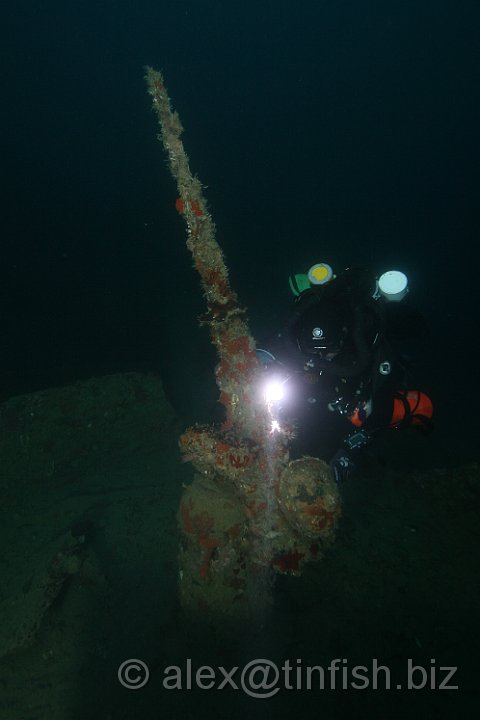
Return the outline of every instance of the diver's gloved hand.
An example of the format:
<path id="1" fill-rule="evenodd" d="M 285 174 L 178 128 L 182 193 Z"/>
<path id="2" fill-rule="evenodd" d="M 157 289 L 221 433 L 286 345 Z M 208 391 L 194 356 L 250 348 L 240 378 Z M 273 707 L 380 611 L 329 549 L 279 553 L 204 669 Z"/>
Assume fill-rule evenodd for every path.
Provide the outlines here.
<path id="1" fill-rule="evenodd" d="M 335 453 L 330 462 L 330 466 L 334 475 L 335 481 L 338 483 L 345 481 L 351 476 L 355 469 L 355 464 L 352 459 L 351 454 L 346 449 L 342 448 Z"/>

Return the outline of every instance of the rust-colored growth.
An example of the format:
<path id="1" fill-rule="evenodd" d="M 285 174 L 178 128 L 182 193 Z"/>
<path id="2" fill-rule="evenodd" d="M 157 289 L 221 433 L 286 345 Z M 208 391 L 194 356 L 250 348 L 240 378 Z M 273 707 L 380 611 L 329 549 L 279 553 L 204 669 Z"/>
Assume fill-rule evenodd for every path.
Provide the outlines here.
<path id="1" fill-rule="evenodd" d="M 184 461 L 191 462 L 197 471 L 193 483 L 184 489 L 179 515 L 182 537 L 180 552 L 180 594 L 184 607 L 195 609 L 216 608 L 221 615 L 227 607 L 237 611 L 241 602 L 257 604 L 259 595 L 266 602 L 272 585 L 265 583 L 261 592 L 247 599 L 247 588 L 253 588 L 249 576 L 271 571 L 298 574 L 305 562 L 321 557 L 321 546 L 331 538 L 340 513 L 338 493 L 327 466 L 312 458 L 288 464 L 288 432 L 272 434 L 272 417 L 265 403 L 259 403 L 256 383 L 261 373 L 246 315 L 230 285 L 228 270 L 222 251 L 216 240 L 214 223 L 208 209 L 200 181 L 192 175 L 181 137 L 183 129 L 178 114 L 172 110 L 162 75 L 149 67 L 146 80 L 160 126 L 161 138 L 179 194 L 174 204 L 187 226 L 187 244 L 200 277 L 207 308 L 198 321 L 207 326 L 219 357 L 215 379 L 220 391 L 219 402 L 225 407 L 226 417 L 221 427 L 195 426 L 184 432 L 179 441 Z M 265 492 L 273 486 L 276 493 Z"/>
<path id="2" fill-rule="evenodd" d="M 183 531 L 190 539 L 199 546 L 199 575 L 202 579 L 207 577 L 210 563 L 215 550 L 222 545 L 222 539 L 213 536 L 214 524 L 214 518 L 205 510 L 200 511 L 195 514 L 193 500 L 191 497 L 182 501 L 180 508 L 181 527 Z"/>
<path id="3" fill-rule="evenodd" d="M 204 212 L 201 207 L 199 202 L 195 200 L 192 200 L 191 203 L 192 212 L 193 212 L 195 216 L 200 217 L 204 216 Z"/>
<path id="4" fill-rule="evenodd" d="M 279 504 L 289 524 L 304 537 L 314 541 L 320 539 L 327 541 L 332 538 L 340 515 L 340 497 L 337 485 L 334 480 L 328 464 L 316 458 L 305 457 L 298 460 L 293 461 L 283 470 L 276 490 Z"/>
<path id="5" fill-rule="evenodd" d="M 299 575 L 301 571 L 301 561 L 305 558 L 305 554 L 294 549 L 294 550 L 280 554 L 279 554 L 273 558 L 272 563 L 273 568 L 278 572 L 285 574 Z"/>
<path id="6" fill-rule="evenodd" d="M 219 590 L 219 583 L 223 584 L 225 568 L 229 567 L 233 577 L 237 576 L 233 571 L 241 561 L 241 548 L 245 531 L 246 522 L 232 495 L 218 493 L 214 480 L 207 478 L 201 483 L 194 483 L 186 488 L 182 498 L 179 515 L 180 525 L 183 534 L 181 552 L 190 573 L 189 577 L 183 577 L 184 582 L 196 590 L 200 587 L 204 590 L 213 582 L 215 586 Z M 207 596 L 201 593 L 198 600 L 206 600 Z"/>
<path id="7" fill-rule="evenodd" d="M 202 322 L 209 324 L 212 341 L 216 347 L 221 360 L 228 360 L 223 377 L 217 375 L 220 390 L 241 399 L 245 388 L 249 383 L 252 370 L 255 366 L 254 342 L 247 324 L 243 317 L 244 313 L 230 285 L 227 266 L 221 249 L 216 240 L 214 223 L 208 210 L 200 181 L 191 174 L 188 158 L 181 139 L 183 129 L 178 114 L 173 111 L 162 75 L 151 68 L 147 68 L 146 80 L 161 130 L 161 140 L 168 155 L 171 172 L 176 182 L 179 195 L 174 205 L 185 221 L 187 226 L 187 245 L 193 256 L 194 264 L 200 275 L 208 311 Z M 242 412 L 235 412 L 236 408 L 232 403 L 227 408 L 227 422 L 233 425 L 238 434 L 247 437 L 255 421 L 255 410 L 250 403 L 245 403 Z"/>
<path id="8" fill-rule="evenodd" d="M 201 217 L 205 214 L 201 207 L 199 202 L 195 200 L 191 200 L 189 205 L 191 210 L 196 217 Z M 177 197 L 175 204 L 176 210 L 182 215 L 185 211 L 186 207 L 184 199 L 181 197 Z"/>
<path id="9" fill-rule="evenodd" d="M 235 482 L 243 478 L 245 471 L 253 466 L 256 460 L 256 454 L 249 446 L 238 443 L 226 442 L 220 433 L 209 427 L 196 426 L 189 429 L 180 436 L 179 445 L 185 461 L 191 462 L 198 471 L 203 475 L 215 472 L 221 477 Z"/>
<path id="10" fill-rule="evenodd" d="M 200 538 L 200 544 L 203 549 L 203 557 L 199 571 L 200 577 L 205 578 L 208 576 L 209 569 L 211 560 L 212 560 L 214 552 L 221 544 L 219 540 L 214 538 Z"/>

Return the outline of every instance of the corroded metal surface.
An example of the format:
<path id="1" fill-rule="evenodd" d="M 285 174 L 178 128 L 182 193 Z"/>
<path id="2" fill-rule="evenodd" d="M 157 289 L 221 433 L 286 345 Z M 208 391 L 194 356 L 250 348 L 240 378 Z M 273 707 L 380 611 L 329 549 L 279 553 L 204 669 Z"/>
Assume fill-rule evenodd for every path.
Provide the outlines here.
<path id="1" fill-rule="evenodd" d="M 274 572 L 300 574 L 303 563 L 321 557 L 321 546 L 332 538 L 340 512 L 340 500 L 327 466 L 311 457 L 289 465 L 288 443 L 292 433 L 272 418 L 271 408 L 259 392 L 262 372 L 255 354 L 255 345 L 244 311 L 230 285 L 227 264 L 215 236 L 215 227 L 207 206 L 200 181 L 192 175 L 181 138 L 182 126 L 177 113 L 173 111 L 162 74 L 148 67 L 146 79 L 160 127 L 160 135 L 179 194 L 175 205 L 187 226 L 187 244 L 200 277 L 207 308 L 200 322 L 208 327 L 219 358 L 215 374 L 220 393 L 219 402 L 225 407 L 225 420 L 220 426 L 194 426 L 184 431 L 179 443 L 185 461 L 191 462 L 197 473 L 193 482 L 183 493 L 179 515 L 182 538 L 180 554 L 180 595 L 183 607 L 191 614 L 198 612 L 220 616 L 253 614 L 269 602 Z"/>

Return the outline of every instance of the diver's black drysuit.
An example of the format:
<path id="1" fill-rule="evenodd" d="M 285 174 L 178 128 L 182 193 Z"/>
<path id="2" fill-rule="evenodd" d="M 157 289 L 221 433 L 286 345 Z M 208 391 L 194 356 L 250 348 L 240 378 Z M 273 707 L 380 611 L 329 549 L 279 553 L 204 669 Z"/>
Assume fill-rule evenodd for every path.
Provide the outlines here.
<path id="1" fill-rule="evenodd" d="M 284 330 L 272 351 L 278 360 L 292 373 L 288 382 L 290 401 L 284 408 L 285 415 L 294 417 L 298 430 L 292 449 L 294 455 L 309 454 L 335 458 L 339 449 L 361 427 L 365 440 L 378 431 L 391 425 L 394 402 L 407 388 L 409 359 L 407 354 L 409 341 L 425 337 L 428 332 L 424 320 L 405 298 L 400 302 L 386 302 L 382 296 L 375 299 L 376 278 L 366 269 L 347 269 L 327 284 L 314 286 L 297 297 Z M 409 424 L 410 408 L 405 404 L 405 416 L 401 423 Z M 325 342 L 318 341 L 314 336 L 315 332 L 324 336 Z M 366 442 L 357 442 L 359 447 Z"/>

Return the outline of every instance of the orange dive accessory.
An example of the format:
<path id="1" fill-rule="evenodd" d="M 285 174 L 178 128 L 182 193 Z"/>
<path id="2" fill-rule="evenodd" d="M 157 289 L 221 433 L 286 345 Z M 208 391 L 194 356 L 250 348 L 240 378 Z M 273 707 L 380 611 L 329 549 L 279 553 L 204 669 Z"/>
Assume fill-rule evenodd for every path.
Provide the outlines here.
<path id="1" fill-rule="evenodd" d="M 433 405 L 431 400 L 428 395 L 418 390 L 410 390 L 408 391 L 400 391 L 395 394 L 392 415 L 390 421 L 389 427 L 398 427 L 406 425 L 419 426 L 424 426 L 429 424 L 432 418 L 433 412 Z"/>
<path id="2" fill-rule="evenodd" d="M 397 391 L 394 396 L 392 412 L 387 428 L 396 428 L 408 426 L 427 426 L 431 424 L 433 413 L 433 405 L 431 400 L 428 395 L 418 390 L 411 390 L 407 391 Z M 355 427 L 360 428 L 364 425 L 372 411 L 372 405 L 371 400 L 367 402 L 361 402 L 349 416 L 349 420 Z"/>

